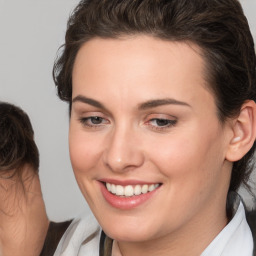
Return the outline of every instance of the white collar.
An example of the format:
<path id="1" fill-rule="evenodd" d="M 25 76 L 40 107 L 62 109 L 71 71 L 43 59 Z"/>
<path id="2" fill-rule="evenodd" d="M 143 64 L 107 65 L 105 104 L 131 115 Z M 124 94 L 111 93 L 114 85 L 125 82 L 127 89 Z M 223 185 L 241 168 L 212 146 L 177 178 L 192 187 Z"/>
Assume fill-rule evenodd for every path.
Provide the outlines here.
<path id="1" fill-rule="evenodd" d="M 202 256 L 253 256 L 253 239 L 251 231 L 246 220 L 244 207 L 238 195 L 237 194 L 233 200 L 234 211 L 234 216 L 228 224 L 217 236 L 204 251 L 201 255 Z M 239 206 L 236 208 L 237 200 Z M 234 197 L 234 194 L 231 196 Z"/>
<path id="2" fill-rule="evenodd" d="M 73 220 L 61 239 L 55 252 L 54 256 L 95 256 L 99 255 L 99 245 L 101 230 L 100 226 L 95 218 L 92 213 L 86 213 L 77 218 Z"/>

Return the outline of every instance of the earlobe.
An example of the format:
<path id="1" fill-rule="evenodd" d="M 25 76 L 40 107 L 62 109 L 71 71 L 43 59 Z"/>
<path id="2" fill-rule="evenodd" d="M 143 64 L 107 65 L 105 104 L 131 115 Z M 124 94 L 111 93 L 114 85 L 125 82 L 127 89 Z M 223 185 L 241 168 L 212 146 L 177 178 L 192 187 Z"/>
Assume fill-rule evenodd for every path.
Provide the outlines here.
<path id="1" fill-rule="evenodd" d="M 226 155 L 226 159 L 230 161 L 230 162 L 234 162 L 239 160 L 249 151 L 253 144 L 255 140 L 256 136 L 256 105 L 254 101 L 250 100 L 244 103 L 241 108 L 240 114 L 233 121 L 232 129 L 233 131 L 233 136 L 229 144 L 229 146 Z"/>

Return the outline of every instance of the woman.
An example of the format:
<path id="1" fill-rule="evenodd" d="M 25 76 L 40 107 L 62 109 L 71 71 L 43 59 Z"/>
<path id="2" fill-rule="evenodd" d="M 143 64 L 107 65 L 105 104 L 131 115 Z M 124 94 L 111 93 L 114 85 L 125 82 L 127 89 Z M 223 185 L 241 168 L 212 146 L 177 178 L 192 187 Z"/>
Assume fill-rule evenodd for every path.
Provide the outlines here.
<path id="1" fill-rule="evenodd" d="M 63 51 L 55 63 L 53 74 L 60 98 L 70 103 L 70 122 L 69 141 L 71 162 L 79 186 L 96 219 L 92 216 L 77 218 L 70 226 L 61 241 L 55 255 L 110 255 L 114 256 L 141 255 L 176 255 L 205 256 L 214 255 L 251 256 L 253 252 L 253 237 L 245 217 L 244 207 L 236 191 L 243 184 L 248 187 L 248 180 L 253 168 L 252 158 L 255 147 L 256 127 L 256 64 L 253 40 L 240 4 L 235 0 L 157 0 L 82 0 L 69 19 Z"/>
<path id="2" fill-rule="evenodd" d="M 1 102 L 0 105 L 0 216 L 0 255 L 7 256 L 23 255 L 30 256 L 39 255 L 44 243 L 49 223 L 46 213 L 41 191 L 38 173 L 39 161 L 39 155 L 37 147 L 34 141 L 34 133 L 28 116 L 19 108 L 8 103 Z"/>
<path id="3" fill-rule="evenodd" d="M 70 222 L 57 223 L 49 222 L 46 212 L 41 190 L 38 172 L 39 168 L 39 152 L 34 140 L 34 132 L 28 116 L 23 110 L 18 107 L 8 103 L 0 102 L 0 256 L 37 256 L 35 255 L 47 256 L 53 255 L 60 238 L 65 231 Z"/>

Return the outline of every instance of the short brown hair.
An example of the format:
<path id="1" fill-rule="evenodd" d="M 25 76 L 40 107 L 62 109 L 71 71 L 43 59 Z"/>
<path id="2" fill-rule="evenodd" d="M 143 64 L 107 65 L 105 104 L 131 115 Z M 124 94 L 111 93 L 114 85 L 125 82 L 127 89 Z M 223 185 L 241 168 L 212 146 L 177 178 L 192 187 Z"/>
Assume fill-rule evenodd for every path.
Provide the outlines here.
<path id="1" fill-rule="evenodd" d="M 75 59 L 78 51 L 85 42 L 95 37 L 106 38 L 116 38 L 127 35 L 145 34 L 165 40 L 192 42 L 200 47 L 206 63 L 206 79 L 215 97 L 219 119 L 222 123 L 228 118 L 239 114 L 242 104 L 249 99 L 256 101 L 256 62 L 253 39 L 247 21 L 240 4 L 237 0 L 82 0 L 75 9 L 68 22 L 65 42 L 62 53 L 56 59 L 53 71 L 53 75 L 60 99 L 69 102 L 71 110 L 72 88 L 72 72 Z M 240 160 L 233 164 L 230 190 L 237 190 L 243 182 L 248 188 L 248 180 L 253 168 L 253 156 L 255 148 L 255 142 L 250 151 Z"/>

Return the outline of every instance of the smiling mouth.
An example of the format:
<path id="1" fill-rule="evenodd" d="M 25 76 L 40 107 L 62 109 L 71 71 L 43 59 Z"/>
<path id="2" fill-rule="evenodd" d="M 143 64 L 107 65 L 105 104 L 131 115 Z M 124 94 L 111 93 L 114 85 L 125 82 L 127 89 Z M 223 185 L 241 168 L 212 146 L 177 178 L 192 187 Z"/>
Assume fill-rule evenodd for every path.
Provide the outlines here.
<path id="1" fill-rule="evenodd" d="M 158 188 L 161 184 L 159 183 L 153 184 L 147 185 L 149 184 L 137 185 L 127 185 L 125 186 L 112 184 L 110 183 L 105 183 L 105 185 L 108 191 L 112 194 L 123 197 L 128 197 L 137 196 L 142 194 L 146 194 L 153 191 Z"/>

